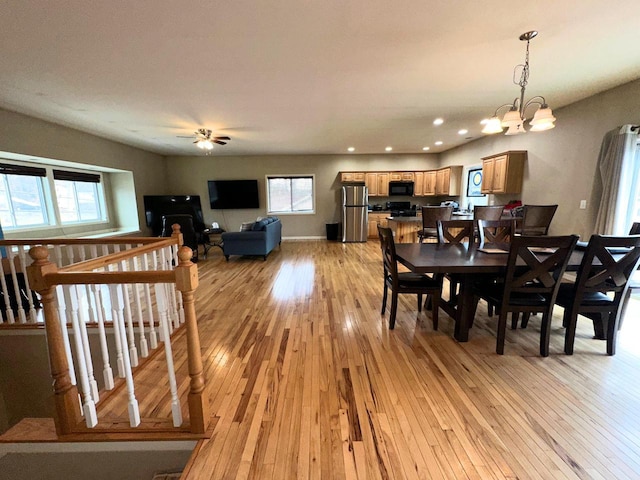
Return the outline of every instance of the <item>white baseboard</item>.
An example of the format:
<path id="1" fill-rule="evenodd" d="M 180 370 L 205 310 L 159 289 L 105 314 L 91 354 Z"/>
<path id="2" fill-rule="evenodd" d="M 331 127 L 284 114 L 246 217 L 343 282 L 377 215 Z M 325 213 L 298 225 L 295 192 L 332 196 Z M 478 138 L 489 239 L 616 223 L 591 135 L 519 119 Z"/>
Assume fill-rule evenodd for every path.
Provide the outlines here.
<path id="1" fill-rule="evenodd" d="M 284 241 L 289 240 L 325 240 L 325 236 L 292 236 L 288 237 L 282 237 L 283 242 Z"/>

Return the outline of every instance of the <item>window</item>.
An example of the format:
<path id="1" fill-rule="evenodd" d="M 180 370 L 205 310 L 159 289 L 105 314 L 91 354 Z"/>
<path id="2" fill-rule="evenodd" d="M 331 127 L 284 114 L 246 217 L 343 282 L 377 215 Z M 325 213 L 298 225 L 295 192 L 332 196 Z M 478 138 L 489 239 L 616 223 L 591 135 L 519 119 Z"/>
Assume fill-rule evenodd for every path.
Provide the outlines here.
<path id="1" fill-rule="evenodd" d="M 43 188 L 43 180 L 47 171 L 43 168 L 38 168 L 5 164 L 0 164 L 0 224 L 6 229 L 44 226 L 49 224 Z"/>
<path id="2" fill-rule="evenodd" d="M 309 214 L 314 213 L 314 175 L 291 175 L 289 176 L 267 176 L 267 207 L 269 213 L 288 213 Z"/>
<path id="3" fill-rule="evenodd" d="M 76 172 L 70 172 L 57 170 L 53 170 L 57 204 L 60 217 L 61 223 L 70 223 L 87 222 L 104 220 L 101 191 L 99 187 L 100 176 L 99 175 Z"/>

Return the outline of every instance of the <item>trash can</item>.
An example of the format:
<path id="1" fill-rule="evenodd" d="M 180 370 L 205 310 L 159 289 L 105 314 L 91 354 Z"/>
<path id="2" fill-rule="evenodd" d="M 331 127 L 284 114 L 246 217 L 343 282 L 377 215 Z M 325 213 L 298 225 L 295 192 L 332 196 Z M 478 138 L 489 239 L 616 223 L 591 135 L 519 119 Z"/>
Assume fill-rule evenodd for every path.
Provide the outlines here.
<path id="1" fill-rule="evenodd" d="M 327 224 L 326 225 L 326 236 L 327 240 L 332 241 L 338 241 L 339 223 L 329 223 Z"/>

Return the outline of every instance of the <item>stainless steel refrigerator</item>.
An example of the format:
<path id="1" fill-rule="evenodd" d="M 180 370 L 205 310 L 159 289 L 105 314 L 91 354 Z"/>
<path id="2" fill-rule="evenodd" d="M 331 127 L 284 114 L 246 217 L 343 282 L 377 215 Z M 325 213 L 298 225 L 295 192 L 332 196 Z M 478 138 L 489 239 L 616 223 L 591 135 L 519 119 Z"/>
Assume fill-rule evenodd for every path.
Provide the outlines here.
<path id="1" fill-rule="evenodd" d="M 342 200 L 343 242 L 366 242 L 368 234 L 368 191 L 366 186 L 344 186 L 342 189 Z"/>

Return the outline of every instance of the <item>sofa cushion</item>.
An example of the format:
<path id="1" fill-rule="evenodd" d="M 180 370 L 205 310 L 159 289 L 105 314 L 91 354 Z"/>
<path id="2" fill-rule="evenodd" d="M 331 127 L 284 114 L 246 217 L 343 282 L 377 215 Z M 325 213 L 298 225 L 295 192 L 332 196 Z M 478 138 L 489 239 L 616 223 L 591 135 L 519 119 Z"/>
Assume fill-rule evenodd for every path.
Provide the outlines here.
<path id="1" fill-rule="evenodd" d="M 259 221 L 258 221 L 253 224 L 252 231 L 261 231 L 266 229 L 266 225 L 269 223 L 267 219 L 263 219 Z"/>

